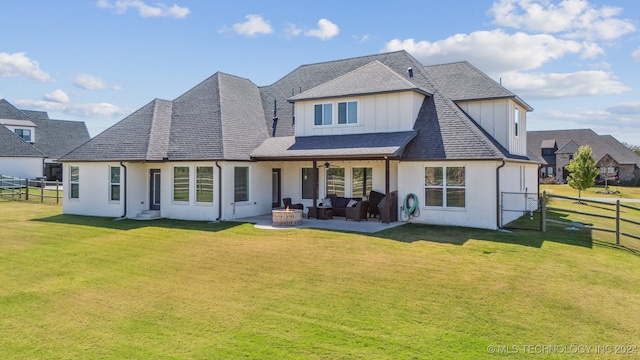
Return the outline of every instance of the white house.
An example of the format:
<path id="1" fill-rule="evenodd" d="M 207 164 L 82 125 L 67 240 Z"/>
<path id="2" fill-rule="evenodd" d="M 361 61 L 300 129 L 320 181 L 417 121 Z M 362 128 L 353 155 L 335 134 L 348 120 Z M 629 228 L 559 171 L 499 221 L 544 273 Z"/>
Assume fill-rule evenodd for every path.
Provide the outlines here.
<path id="1" fill-rule="evenodd" d="M 420 215 L 409 220 L 413 222 L 495 229 L 518 217 L 517 212 L 501 213 L 501 194 L 505 192 L 538 192 L 538 164 L 527 157 L 526 136 L 526 114 L 533 109 L 514 94 L 466 62 L 425 67 L 406 52 L 401 51 L 301 66 L 270 86 L 258 87 L 249 80 L 222 73 L 216 73 L 173 101 L 156 99 L 62 158 L 64 165 L 66 192 L 64 213 L 129 218 L 147 216 L 210 221 L 236 219 L 269 213 L 272 208 L 282 206 L 283 197 L 311 208 L 328 195 L 358 199 L 376 192 L 397 196 L 398 202 L 387 201 L 385 221 L 395 221 L 393 214 L 402 210 L 406 198 L 418 199 Z"/>
<path id="2" fill-rule="evenodd" d="M 57 159 L 90 139 L 85 123 L 78 121 L 56 120 L 50 119 L 46 112 L 26 110 L 19 110 L 4 99 L 0 99 L 0 175 L 31 179 L 46 176 L 48 180 L 61 180 L 62 174 L 62 166 Z"/>

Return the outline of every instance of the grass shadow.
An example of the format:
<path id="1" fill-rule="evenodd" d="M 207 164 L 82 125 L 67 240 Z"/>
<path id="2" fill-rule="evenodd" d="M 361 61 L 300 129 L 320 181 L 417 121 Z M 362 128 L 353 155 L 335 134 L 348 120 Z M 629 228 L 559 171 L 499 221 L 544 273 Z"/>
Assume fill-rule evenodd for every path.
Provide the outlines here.
<path id="1" fill-rule="evenodd" d="M 589 229 L 581 229 L 577 231 L 566 231 L 566 227 L 554 226 L 547 227 L 547 233 L 536 230 L 499 231 L 459 227 L 416 224 L 407 224 L 402 226 L 378 232 L 370 235 L 381 238 L 408 243 L 420 241 L 458 245 L 463 245 L 470 240 L 476 240 L 510 244 L 529 247 L 539 248 L 547 241 L 582 247 L 593 248 L 592 236 Z"/>
<path id="2" fill-rule="evenodd" d="M 68 215 L 63 214 L 42 218 L 32 219 L 31 221 L 95 227 L 98 227 L 124 231 L 150 227 L 173 229 L 193 230 L 213 232 L 223 231 L 244 224 L 235 222 L 217 222 L 217 223 L 202 221 L 192 221 L 167 219 L 145 220 L 145 221 L 126 219 L 116 219 L 108 217 L 99 217 L 76 215 Z"/>

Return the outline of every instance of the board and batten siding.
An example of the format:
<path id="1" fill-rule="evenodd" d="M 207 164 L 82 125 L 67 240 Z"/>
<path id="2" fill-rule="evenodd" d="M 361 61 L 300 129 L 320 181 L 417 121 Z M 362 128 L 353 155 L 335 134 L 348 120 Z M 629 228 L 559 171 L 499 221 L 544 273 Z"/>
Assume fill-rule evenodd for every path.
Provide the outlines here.
<path id="1" fill-rule="evenodd" d="M 458 106 L 475 121 L 497 141 L 508 150 L 511 154 L 525 156 L 527 155 L 526 116 L 527 111 L 511 99 L 501 99 L 499 100 L 463 101 L 456 102 Z M 516 107 L 519 109 L 518 136 L 515 135 L 515 121 L 514 116 Z"/>
<path id="2" fill-rule="evenodd" d="M 353 134 L 408 131 L 412 130 L 424 99 L 424 95 L 411 91 L 405 92 L 326 99 L 302 101 L 295 102 L 296 123 L 295 128 L 295 136 L 339 135 L 346 134 Z M 358 124 L 337 124 L 337 102 L 358 101 Z M 314 125 L 314 104 L 333 103 L 333 125 L 326 125 L 318 126 Z"/>

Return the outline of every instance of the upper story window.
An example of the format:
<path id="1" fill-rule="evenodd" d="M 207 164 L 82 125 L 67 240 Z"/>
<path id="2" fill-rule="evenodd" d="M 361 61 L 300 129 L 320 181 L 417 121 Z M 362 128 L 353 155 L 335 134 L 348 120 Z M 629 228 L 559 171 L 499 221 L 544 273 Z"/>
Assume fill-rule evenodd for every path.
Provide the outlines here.
<path id="1" fill-rule="evenodd" d="M 333 104 L 328 103 L 326 104 L 316 104 L 314 107 L 314 125 L 318 126 L 323 125 L 333 125 Z"/>
<path id="2" fill-rule="evenodd" d="M 355 124 L 358 122 L 357 115 L 358 111 L 357 107 L 358 103 L 355 101 L 351 101 L 347 102 L 338 102 L 338 124 Z"/>
<path id="3" fill-rule="evenodd" d="M 514 112 L 515 132 L 515 136 L 518 136 L 519 134 L 519 108 L 517 107 L 514 108 Z"/>
<path id="4" fill-rule="evenodd" d="M 542 155 L 544 156 L 553 155 L 555 152 L 553 148 L 543 148 L 542 151 Z"/>
<path id="5" fill-rule="evenodd" d="M 15 129 L 14 132 L 23 139 L 28 142 L 32 142 L 32 131 L 29 129 Z"/>

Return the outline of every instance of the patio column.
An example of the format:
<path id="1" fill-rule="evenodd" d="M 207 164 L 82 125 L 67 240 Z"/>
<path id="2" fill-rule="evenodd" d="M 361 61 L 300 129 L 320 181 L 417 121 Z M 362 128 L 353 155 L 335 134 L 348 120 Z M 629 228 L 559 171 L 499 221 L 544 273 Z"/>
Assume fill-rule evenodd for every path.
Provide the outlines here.
<path id="1" fill-rule="evenodd" d="M 390 222 L 390 210 L 391 206 L 390 187 L 389 183 L 390 181 L 390 162 L 388 157 L 385 157 L 385 193 L 386 199 L 385 204 L 385 208 L 384 210 L 386 214 L 386 223 L 389 224 Z"/>
<path id="2" fill-rule="evenodd" d="M 317 160 L 314 159 L 312 162 L 313 166 L 313 195 L 313 207 L 315 208 L 317 207 L 318 189 L 318 175 Z"/>

